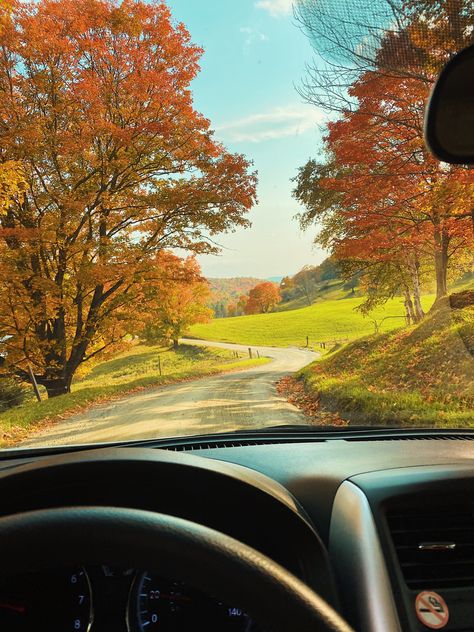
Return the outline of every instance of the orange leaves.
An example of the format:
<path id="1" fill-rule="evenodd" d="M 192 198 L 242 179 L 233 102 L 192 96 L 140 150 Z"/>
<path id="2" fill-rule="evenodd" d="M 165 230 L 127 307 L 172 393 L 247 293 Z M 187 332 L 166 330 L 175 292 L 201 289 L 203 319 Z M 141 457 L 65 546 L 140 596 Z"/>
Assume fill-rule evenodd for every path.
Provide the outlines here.
<path id="1" fill-rule="evenodd" d="M 211 317 L 212 311 L 206 306 L 211 294 L 207 281 L 201 277 L 199 265 L 194 258 L 181 259 L 170 252 L 162 252 L 154 260 L 148 270 L 144 272 L 142 283 L 142 299 L 146 305 L 146 310 L 141 318 L 144 324 L 142 336 L 148 341 L 177 340 L 184 335 L 192 324 L 207 322 Z"/>
<path id="2" fill-rule="evenodd" d="M 257 285 L 249 291 L 248 298 L 244 310 L 246 314 L 266 313 L 270 311 L 281 301 L 281 297 L 279 287 L 273 282 L 266 281 Z"/>
<path id="3" fill-rule="evenodd" d="M 38 380 L 50 380 L 67 373 L 67 380 L 87 357 L 114 347 L 135 322 L 146 318 L 145 284 L 155 266 L 161 266 L 168 255 L 160 254 L 166 249 L 183 248 L 193 252 L 210 252 L 216 249 L 208 237 L 249 223 L 245 216 L 256 200 L 256 178 L 246 157 L 229 153 L 213 137 L 208 119 L 194 109 L 190 83 L 198 73 L 201 48 L 193 44 L 184 25 L 175 24 L 166 3 L 140 0 L 37 0 L 13 4 L 8 26 L 0 35 L 4 52 L 0 59 L 0 144 L 5 170 L 21 161 L 25 184 L 14 185 L 13 170 L 0 172 L 0 331 L 12 336 L 9 360 L 21 372 L 27 359 L 34 364 Z M 195 304 L 201 305 L 206 291 L 191 259 L 184 264 L 185 272 L 168 260 L 165 269 L 174 268 L 179 280 L 194 278 L 177 296 L 173 310 L 188 309 L 182 302 L 190 290 Z M 205 310 L 190 308 L 190 318 L 206 318 Z"/>
<path id="4" fill-rule="evenodd" d="M 469 211 L 474 205 L 474 175 L 464 168 L 442 165 L 430 155 L 424 145 L 423 132 L 424 109 L 430 86 L 428 82 L 402 72 L 391 75 L 375 69 L 360 75 L 351 88 L 350 93 L 354 100 L 354 107 L 339 119 L 328 124 L 326 137 L 327 161 L 324 165 L 311 161 L 300 171 L 295 196 L 309 209 L 299 217 L 303 228 L 317 222 L 322 228 L 318 240 L 341 260 L 368 276 L 370 293 L 382 301 L 397 293 L 412 292 L 418 295 L 420 283 L 430 284 L 429 275 L 436 284 L 438 297 L 445 295 L 448 265 L 459 273 L 464 269 L 473 245 L 472 220 Z"/>

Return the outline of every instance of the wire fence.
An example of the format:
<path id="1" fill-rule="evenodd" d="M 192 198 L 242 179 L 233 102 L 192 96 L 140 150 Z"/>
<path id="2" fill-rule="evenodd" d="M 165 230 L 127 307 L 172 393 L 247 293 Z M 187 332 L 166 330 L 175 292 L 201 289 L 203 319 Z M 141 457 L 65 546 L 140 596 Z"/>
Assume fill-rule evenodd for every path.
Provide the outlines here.
<path id="1" fill-rule="evenodd" d="M 374 319 L 369 320 L 371 326 L 355 329 L 350 329 L 340 328 L 336 326 L 332 328 L 335 335 L 330 337 L 313 339 L 310 335 L 306 335 L 304 340 L 301 345 L 306 348 L 315 348 L 324 349 L 331 348 L 337 345 L 345 344 L 365 336 L 393 330 L 402 326 L 406 323 L 406 317 L 403 315 L 396 315 L 394 316 L 386 316 L 378 320 Z M 389 320 L 397 320 L 402 321 L 399 326 L 397 325 L 388 329 L 384 328 L 384 323 Z"/>

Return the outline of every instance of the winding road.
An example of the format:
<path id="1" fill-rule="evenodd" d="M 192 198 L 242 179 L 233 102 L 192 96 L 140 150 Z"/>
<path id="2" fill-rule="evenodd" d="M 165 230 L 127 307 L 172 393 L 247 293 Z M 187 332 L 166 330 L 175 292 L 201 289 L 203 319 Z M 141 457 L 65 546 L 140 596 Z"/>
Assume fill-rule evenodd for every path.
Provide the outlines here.
<path id="1" fill-rule="evenodd" d="M 18 446 L 33 447 L 142 439 L 206 433 L 223 432 L 283 424 L 303 424 L 308 422 L 299 410 L 277 394 L 275 384 L 280 378 L 301 368 L 317 358 L 319 354 L 305 349 L 254 346 L 253 350 L 272 359 L 270 363 L 245 370 L 151 389 L 97 406 L 35 434 Z M 225 343 L 184 339 L 185 344 L 205 345 L 246 352 L 247 346 Z"/>

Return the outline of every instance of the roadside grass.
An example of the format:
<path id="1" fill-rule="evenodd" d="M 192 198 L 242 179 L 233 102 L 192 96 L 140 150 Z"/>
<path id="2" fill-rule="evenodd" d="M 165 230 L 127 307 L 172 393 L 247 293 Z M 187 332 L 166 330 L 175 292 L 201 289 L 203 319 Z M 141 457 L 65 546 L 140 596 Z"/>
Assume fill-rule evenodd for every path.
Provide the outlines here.
<path id="1" fill-rule="evenodd" d="M 269 362 L 269 358 L 251 359 L 240 353 L 237 359 L 231 350 L 183 345 L 176 350 L 155 346 L 134 346 L 112 359 L 96 365 L 86 377 L 74 381 L 71 393 L 38 402 L 34 401 L 0 414 L 0 447 L 5 447 L 25 438 L 36 426 L 55 421 L 106 400 L 113 399 L 144 389 L 246 368 Z M 162 376 L 159 370 L 161 362 Z"/>
<path id="2" fill-rule="evenodd" d="M 421 324 L 398 331 L 369 336 L 349 344 L 304 368 L 296 374 L 296 378 L 303 381 L 307 390 L 318 400 L 320 409 L 336 412 L 351 425 L 368 424 L 388 424 L 411 426 L 474 427 L 474 306 L 452 311 L 446 302 L 435 309 Z"/>
<path id="3" fill-rule="evenodd" d="M 190 336 L 203 339 L 254 345 L 281 346 L 306 346 L 306 336 L 309 336 L 309 347 L 314 346 L 320 342 L 336 340 L 354 339 L 373 333 L 375 328 L 373 319 L 380 323 L 380 331 L 385 332 L 405 326 L 403 301 L 400 297 L 388 301 L 385 306 L 375 309 L 367 318 L 354 309 L 362 303 L 362 297 L 350 298 L 325 300 L 304 308 L 287 311 L 212 320 L 211 323 L 194 325 L 190 331 Z M 423 306 L 427 311 L 435 301 L 433 295 L 423 296 Z"/>

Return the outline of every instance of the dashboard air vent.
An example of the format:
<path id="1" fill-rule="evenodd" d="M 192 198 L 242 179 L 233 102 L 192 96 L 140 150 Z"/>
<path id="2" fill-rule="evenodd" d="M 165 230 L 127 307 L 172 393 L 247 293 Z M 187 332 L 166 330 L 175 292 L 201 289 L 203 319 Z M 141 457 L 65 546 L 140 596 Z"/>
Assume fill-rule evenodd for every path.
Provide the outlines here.
<path id="1" fill-rule="evenodd" d="M 444 441 L 460 440 L 463 441 L 474 441 L 474 434 L 463 434 L 441 433 L 432 434 L 424 433 L 423 434 L 413 431 L 411 435 L 409 434 L 402 435 L 398 434 L 394 435 L 386 434 L 388 435 L 379 434 L 370 438 L 364 437 L 348 437 L 346 441 L 367 441 L 369 440 L 376 441 Z"/>
<path id="2" fill-rule="evenodd" d="M 270 445 L 288 443 L 292 442 L 285 438 L 283 439 L 261 439 L 223 440 L 192 442 L 177 443 L 172 446 L 166 446 L 166 449 L 176 451 L 191 451 L 204 450 L 216 448 L 227 448 L 253 446 Z"/>
<path id="3" fill-rule="evenodd" d="M 424 589 L 467 586 L 474 586 L 474 510 L 468 506 L 443 506 L 435 509 L 431 508 L 415 511 L 389 513 L 387 517 L 393 541 L 403 575 L 408 586 L 413 589 Z"/>

